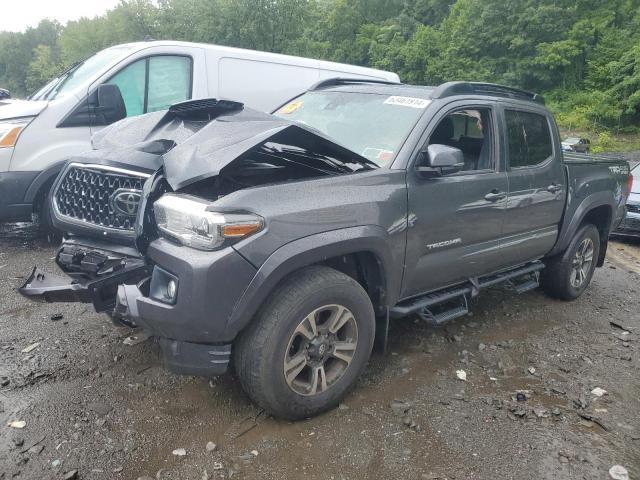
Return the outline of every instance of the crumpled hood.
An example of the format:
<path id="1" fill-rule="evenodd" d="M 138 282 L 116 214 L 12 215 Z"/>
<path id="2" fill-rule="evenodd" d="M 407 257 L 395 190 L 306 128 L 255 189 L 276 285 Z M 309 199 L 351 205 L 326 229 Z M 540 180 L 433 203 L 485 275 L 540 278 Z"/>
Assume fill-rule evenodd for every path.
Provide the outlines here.
<path id="1" fill-rule="evenodd" d="M 172 114 L 171 110 L 166 112 L 157 112 L 123 120 L 97 133 L 93 139 L 93 148 L 104 152 L 105 156 L 121 162 L 131 155 L 132 150 L 153 151 L 161 157 L 167 181 L 175 191 L 202 180 L 218 175 L 223 168 L 252 148 L 270 139 L 294 138 L 303 140 L 307 143 L 332 141 L 318 132 L 272 115 L 245 108 L 237 111 L 228 112 L 213 119 L 191 119 Z M 350 155 L 364 164 L 372 165 L 370 161 L 349 150 Z M 339 149 L 347 150 L 338 145 L 334 146 Z"/>
<path id="2" fill-rule="evenodd" d="M 11 99 L 0 100 L 0 120 L 3 120 L 15 118 L 35 116 L 39 114 L 47 105 L 48 101 L 35 101 Z"/>

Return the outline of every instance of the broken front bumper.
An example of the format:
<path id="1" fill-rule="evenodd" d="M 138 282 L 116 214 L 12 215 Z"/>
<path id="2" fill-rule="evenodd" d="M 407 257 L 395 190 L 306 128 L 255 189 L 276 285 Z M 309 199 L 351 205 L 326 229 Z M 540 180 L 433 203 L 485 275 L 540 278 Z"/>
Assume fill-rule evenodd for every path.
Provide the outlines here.
<path id="1" fill-rule="evenodd" d="M 231 354 L 231 340 L 224 335 L 227 320 L 239 296 L 255 273 L 255 269 L 231 248 L 216 252 L 185 251 L 184 247 L 178 246 L 164 240 L 157 240 L 151 245 L 146 259 L 135 255 L 136 251 L 127 247 L 119 247 L 117 252 L 106 250 L 96 241 L 65 242 L 56 257 L 56 263 L 68 276 L 50 274 L 35 267 L 26 283 L 19 290 L 22 295 L 35 301 L 92 303 L 97 311 L 108 313 L 114 322 L 143 328 L 158 339 L 165 366 L 176 373 L 207 376 L 220 375 L 227 370 Z M 171 277 L 179 284 L 177 298 L 172 302 L 165 299 L 166 283 Z"/>
<path id="2" fill-rule="evenodd" d="M 150 269 L 143 259 L 134 255 L 130 252 L 113 252 L 75 242 L 64 243 L 56 257 L 56 263 L 68 276 L 53 275 L 35 267 L 26 282 L 18 291 L 30 300 L 52 302 L 73 302 L 92 303 L 97 312 L 111 312 L 115 306 L 117 287 L 122 284 L 138 284 L 150 276 Z"/>

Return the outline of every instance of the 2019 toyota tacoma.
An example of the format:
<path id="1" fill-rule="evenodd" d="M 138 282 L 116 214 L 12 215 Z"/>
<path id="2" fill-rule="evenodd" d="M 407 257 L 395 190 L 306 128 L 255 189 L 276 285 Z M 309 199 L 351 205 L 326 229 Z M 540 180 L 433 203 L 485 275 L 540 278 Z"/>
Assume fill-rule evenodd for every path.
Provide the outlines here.
<path id="1" fill-rule="evenodd" d="M 468 313 L 470 300 L 483 288 L 501 283 L 520 293 L 540 285 L 552 296 L 568 300 L 578 298 L 587 287 L 596 267 L 603 265 L 609 232 L 621 221 L 631 182 L 627 162 L 584 155 L 563 155 L 556 123 L 539 95 L 493 84 L 453 82 L 431 88 L 371 81 L 336 79 L 323 81 L 270 115 L 253 111 L 236 102 L 209 100 L 186 101 L 163 111 L 121 121 L 95 135 L 93 151 L 71 159 L 56 181 L 51 198 L 56 228 L 69 232 L 57 256 L 57 263 L 70 279 L 35 270 L 20 291 L 33 300 L 92 302 L 97 310 L 109 313 L 116 322 L 143 327 L 158 338 L 166 364 L 175 372 L 204 375 L 223 374 L 232 362 L 249 397 L 275 415 L 296 420 L 333 408 L 354 384 L 367 363 L 376 339 L 384 346 L 389 319 L 414 313 L 435 325 Z"/>

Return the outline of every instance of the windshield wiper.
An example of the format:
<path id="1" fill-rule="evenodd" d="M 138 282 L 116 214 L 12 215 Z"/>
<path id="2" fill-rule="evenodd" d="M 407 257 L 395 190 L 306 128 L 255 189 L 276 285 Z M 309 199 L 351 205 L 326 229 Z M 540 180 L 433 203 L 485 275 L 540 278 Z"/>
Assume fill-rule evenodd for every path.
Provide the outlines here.
<path id="1" fill-rule="evenodd" d="M 73 64 L 59 76 L 49 89 L 41 95 L 41 100 L 47 100 L 56 89 L 68 78 L 70 74 L 77 69 L 80 65 L 84 63 L 84 61 L 80 61 Z"/>

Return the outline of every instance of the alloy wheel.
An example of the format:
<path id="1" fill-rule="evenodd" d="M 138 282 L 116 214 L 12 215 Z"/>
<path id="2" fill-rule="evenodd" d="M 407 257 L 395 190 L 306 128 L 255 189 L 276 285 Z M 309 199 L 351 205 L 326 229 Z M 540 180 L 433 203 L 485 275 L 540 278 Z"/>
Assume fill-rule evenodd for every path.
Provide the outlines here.
<path id="1" fill-rule="evenodd" d="M 589 238 L 585 238 L 579 245 L 574 256 L 570 278 L 571 285 L 575 288 L 580 288 L 585 282 L 593 262 L 594 246 L 593 241 Z"/>
<path id="2" fill-rule="evenodd" d="M 297 326 L 290 337 L 284 358 L 283 371 L 287 385 L 295 392 L 304 396 L 316 395 L 324 392 L 337 382 L 344 375 L 352 361 L 357 348 L 358 336 L 357 324 L 354 316 L 350 310 L 340 305 L 334 304 L 324 306 L 316 309 L 307 315 Z"/>

